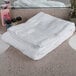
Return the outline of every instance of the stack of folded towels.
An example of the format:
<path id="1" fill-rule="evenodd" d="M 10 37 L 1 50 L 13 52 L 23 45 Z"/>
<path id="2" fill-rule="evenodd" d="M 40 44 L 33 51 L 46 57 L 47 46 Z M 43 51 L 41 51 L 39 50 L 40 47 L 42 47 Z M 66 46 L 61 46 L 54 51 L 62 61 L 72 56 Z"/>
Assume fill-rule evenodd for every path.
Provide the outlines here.
<path id="1" fill-rule="evenodd" d="M 3 34 L 2 39 L 6 42 L 18 49 L 24 54 L 31 58 L 35 60 L 39 60 L 40 59 L 53 50 L 61 44 L 73 34 L 75 30 L 75 24 L 71 22 L 60 19 L 47 14 L 42 12 L 39 13 L 33 17 L 31 18 L 26 22 L 13 27 L 9 28 L 7 32 Z"/>

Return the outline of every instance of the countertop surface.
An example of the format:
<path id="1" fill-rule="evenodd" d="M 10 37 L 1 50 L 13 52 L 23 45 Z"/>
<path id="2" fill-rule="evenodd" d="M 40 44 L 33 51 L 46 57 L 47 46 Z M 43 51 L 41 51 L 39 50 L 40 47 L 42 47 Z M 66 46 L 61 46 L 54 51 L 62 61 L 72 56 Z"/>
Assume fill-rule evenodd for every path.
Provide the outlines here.
<path id="1" fill-rule="evenodd" d="M 42 59 L 38 61 L 34 61 L 29 58 L 21 53 L 20 51 L 11 46 L 7 51 L 0 55 L 0 76 L 76 76 L 76 51 L 71 48 L 68 43 L 68 41 L 69 39 L 66 41 L 60 46 L 47 55 Z"/>

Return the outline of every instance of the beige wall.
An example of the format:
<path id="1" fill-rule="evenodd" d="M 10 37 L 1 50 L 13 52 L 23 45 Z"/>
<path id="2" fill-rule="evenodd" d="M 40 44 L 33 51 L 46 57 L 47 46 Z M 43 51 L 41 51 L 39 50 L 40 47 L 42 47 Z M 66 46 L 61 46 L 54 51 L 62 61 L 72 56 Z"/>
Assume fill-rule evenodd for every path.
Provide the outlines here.
<path id="1" fill-rule="evenodd" d="M 70 10 L 69 8 L 45 8 L 47 9 L 43 8 L 45 9 L 12 9 L 11 12 L 12 18 L 19 16 L 21 16 L 23 20 L 21 21 L 23 22 L 27 19 L 28 19 L 36 14 L 41 11 L 54 16 L 64 19 L 68 19 Z M 0 24 L 1 22 L 1 16 L 0 18 Z"/>
<path id="2" fill-rule="evenodd" d="M 18 16 L 22 16 L 23 20 L 24 22 L 26 18 L 27 19 L 31 17 L 41 11 L 49 14 L 60 18 L 67 19 L 68 19 L 68 17 L 70 10 L 69 8 L 46 8 L 42 9 L 16 9 L 11 11 L 12 13 L 13 18 L 14 17 Z"/>

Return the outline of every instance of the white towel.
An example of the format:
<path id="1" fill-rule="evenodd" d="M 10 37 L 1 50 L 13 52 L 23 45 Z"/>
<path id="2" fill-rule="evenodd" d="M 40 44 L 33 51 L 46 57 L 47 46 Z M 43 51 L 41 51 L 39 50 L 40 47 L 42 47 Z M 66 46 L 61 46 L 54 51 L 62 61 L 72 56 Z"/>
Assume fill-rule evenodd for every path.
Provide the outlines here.
<path id="1" fill-rule="evenodd" d="M 9 45 L 1 39 L 1 35 L 2 36 L 0 33 L 0 55 L 4 53 L 10 46 L 11 45 Z"/>
<path id="2" fill-rule="evenodd" d="M 30 19 L 25 23 L 23 23 L 19 25 L 11 27 L 7 30 L 7 32 L 2 35 L 2 39 L 6 42 L 18 49 L 25 55 L 26 55 L 34 60 L 38 60 L 40 59 L 49 53 L 56 48 L 71 36 L 72 36 L 73 32 L 74 34 L 75 29 L 75 25 L 74 23 L 63 20 L 49 15 L 42 12 L 39 13 Z"/>
<path id="3" fill-rule="evenodd" d="M 39 13 L 35 16 L 33 17 L 25 23 L 18 25 L 16 29 L 15 25 L 14 27 L 11 28 L 13 29 L 9 28 L 8 31 L 9 31 L 15 36 L 18 38 L 19 38 L 24 41 L 30 44 L 35 47 L 46 47 L 44 46 L 48 44 L 48 42 L 52 42 L 50 41 L 54 40 L 54 38 L 66 28 L 69 23 L 67 20 L 67 23 L 63 20 L 55 18 L 55 17 L 49 15 L 42 12 L 41 12 Z M 60 26 L 61 22 L 63 24 L 64 25 Z"/>

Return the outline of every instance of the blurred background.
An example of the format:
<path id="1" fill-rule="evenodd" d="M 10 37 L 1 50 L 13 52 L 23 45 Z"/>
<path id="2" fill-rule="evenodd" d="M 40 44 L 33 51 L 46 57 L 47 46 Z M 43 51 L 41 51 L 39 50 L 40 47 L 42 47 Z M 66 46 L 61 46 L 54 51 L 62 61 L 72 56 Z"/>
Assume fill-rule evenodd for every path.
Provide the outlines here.
<path id="1" fill-rule="evenodd" d="M 63 2 L 66 6 L 67 7 L 71 6 L 70 5 L 70 0 L 51 0 L 52 1 L 58 1 Z M 14 2 L 19 0 L 11 0 L 12 7 L 14 3 Z M 0 0 L 0 5 L 4 3 L 4 0 Z M 49 1 L 51 1 L 49 0 L 47 0 Z"/>

